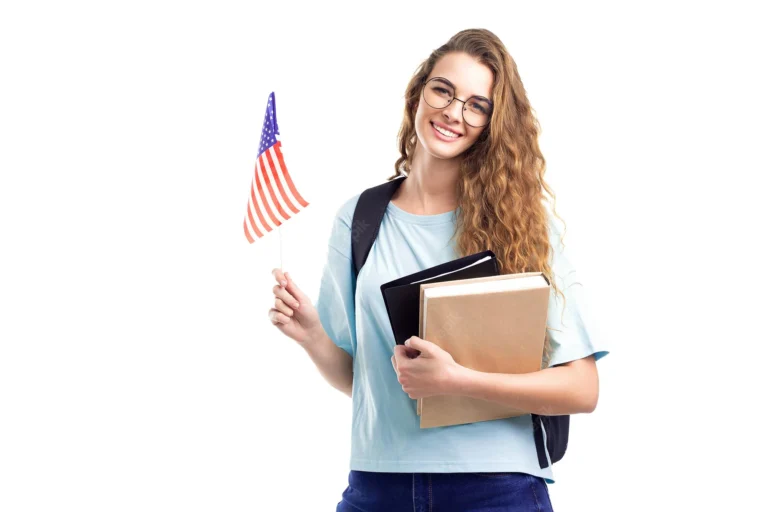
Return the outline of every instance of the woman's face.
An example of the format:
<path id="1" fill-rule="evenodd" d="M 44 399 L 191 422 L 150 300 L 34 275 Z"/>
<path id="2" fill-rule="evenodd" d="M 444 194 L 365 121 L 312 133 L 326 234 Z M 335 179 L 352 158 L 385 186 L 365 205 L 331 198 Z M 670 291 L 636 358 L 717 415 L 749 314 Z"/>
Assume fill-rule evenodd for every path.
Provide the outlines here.
<path id="1" fill-rule="evenodd" d="M 475 127 L 467 124 L 462 114 L 465 104 L 455 99 L 445 108 L 434 108 L 427 103 L 422 90 L 415 116 L 415 128 L 418 141 L 426 152 L 437 158 L 444 159 L 456 158 L 470 148 L 486 127 Z M 473 96 L 480 96 L 490 100 L 492 94 L 493 74 L 489 68 L 465 53 L 450 53 L 441 58 L 435 65 L 427 80 L 437 77 L 445 79 L 450 83 L 457 99 L 466 100 Z M 449 98 L 451 86 L 437 80 L 428 83 L 427 87 L 438 87 L 442 89 L 435 92 Z M 453 132 L 457 136 L 447 136 L 438 132 L 435 125 Z M 471 113 L 467 110 L 464 114 L 474 124 L 480 124 L 470 118 Z"/>

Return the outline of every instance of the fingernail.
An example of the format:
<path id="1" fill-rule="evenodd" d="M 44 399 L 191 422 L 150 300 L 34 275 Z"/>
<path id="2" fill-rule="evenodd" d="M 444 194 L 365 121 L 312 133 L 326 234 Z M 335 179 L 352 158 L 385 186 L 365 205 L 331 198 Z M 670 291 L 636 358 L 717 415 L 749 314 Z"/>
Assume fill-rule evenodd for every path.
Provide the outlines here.
<path id="1" fill-rule="evenodd" d="M 300 306 L 300 305 L 297 301 L 295 304 L 294 302 L 294 307 L 298 309 Z"/>
<path id="2" fill-rule="evenodd" d="M 281 281 L 281 285 L 284 286 L 288 285 L 287 284 L 287 282 L 288 281 L 285 280 Z"/>

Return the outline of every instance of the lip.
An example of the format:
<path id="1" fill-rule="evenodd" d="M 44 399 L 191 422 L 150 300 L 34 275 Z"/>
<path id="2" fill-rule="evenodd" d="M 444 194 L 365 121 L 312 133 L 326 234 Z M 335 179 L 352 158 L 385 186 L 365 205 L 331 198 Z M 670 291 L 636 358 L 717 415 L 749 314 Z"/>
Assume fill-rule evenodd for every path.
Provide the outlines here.
<path id="1" fill-rule="evenodd" d="M 461 138 L 464 135 L 459 133 L 457 137 L 450 138 L 442 134 L 435 129 L 434 125 L 440 126 L 442 128 L 452 131 L 454 131 L 442 124 L 431 121 L 430 124 L 433 131 L 440 140 L 447 142 L 453 142 Z"/>

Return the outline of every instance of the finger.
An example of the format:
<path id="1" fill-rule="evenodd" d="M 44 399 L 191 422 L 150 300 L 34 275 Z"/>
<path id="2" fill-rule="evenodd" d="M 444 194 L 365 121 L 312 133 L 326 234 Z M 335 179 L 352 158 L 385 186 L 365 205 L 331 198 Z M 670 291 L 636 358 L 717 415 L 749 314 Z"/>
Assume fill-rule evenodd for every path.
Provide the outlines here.
<path id="1" fill-rule="evenodd" d="M 291 319 L 282 313 L 274 309 L 270 309 L 269 313 L 269 317 L 271 321 L 274 325 L 281 324 L 285 324 L 289 323 Z"/>
<path id="2" fill-rule="evenodd" d="M 408 353 L 411 354 L 411 358 L 418 356 L 422 352 L 429 353 L 432 343 L 426 340 L 421 339 L 417 336 L 412 336 L 405 341 L 405 346 L 409 349 Z"/>
<path id="3" fill-rule="evenodd" d="M 421 355 L 422 353 L 418 350 L 407 347 L 405 347 L 405 349 L 404 353 L 407 358 L 412 359 L 417 357 Z"/>
<path id="4" fill-rule="evenodd" d="M 295 283 L 290 275 L 286 271 L 285 276 L 287 280 L 286 290 L 298 301 L 301 303 L 306 303 L 308 300 L 308 298 Z"/>
<path id="5" fill-rule="evenodd" d="M 276 309 L 286 315 L 292 317 L 294 314 L 294 310 L 283 302 L 284 301 L 276 297 L 275 302 L 275 307 L 272 309 Z"/>
<path id="6" fill-rule="evenodd" d="M 403 345 L 395 345 L 395 353 L 400 360 L 407 359 L 413 359 L 419 355 L 418 351 L 410 348 Z"/>
<path id="7" fill-rule="evenodd" d="M 408 359 L 403 350 L 401 350 L 405 348 L 401 346 L 396 346 L 395 349 L 393 357 L 395 358 L 395 363 L 399 366 L 403 365 L 406 361 Z"/>
<path id="8" fill-rule="evenodd" d="M 286 289 L 278 285 L 275 285 L 272 290 L 275 297 L 282 300 L 286 304 L 294 308 L 300 308 L 300 302 Z"/>
<path id="9" fill-rule="evenodd" d="M 431 342 L 429 342 L 416 336 L 413 336 L 407 340 L 406 339 L 405 345 L 406 347 L 417 350 L 422 352 L 427 351 L 431 348 Z"/>
<path id="10" fill-rule="evenodd" d="M 276 279 L 280 285 L 285 286 L 287 285 L 287 280 L 282 270 L 278 268 L 274 268 L 272 271 L 272 274 Z"/>

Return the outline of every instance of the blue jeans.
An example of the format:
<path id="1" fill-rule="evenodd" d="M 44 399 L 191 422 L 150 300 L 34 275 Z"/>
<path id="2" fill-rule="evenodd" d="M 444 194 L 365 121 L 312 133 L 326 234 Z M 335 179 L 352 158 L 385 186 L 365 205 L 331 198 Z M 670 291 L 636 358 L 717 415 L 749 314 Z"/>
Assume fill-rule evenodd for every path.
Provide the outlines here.
<path id="1" fill-rule="evenodd" d="M 336 508 L 336 512 L 534 512 L 553 512 L 547 486 L 543 478 L 524 473 L 514 472 L 472 473 L 399 473 L 371 472 L 351 470 L 349 476 L 349 484 Z"/>

